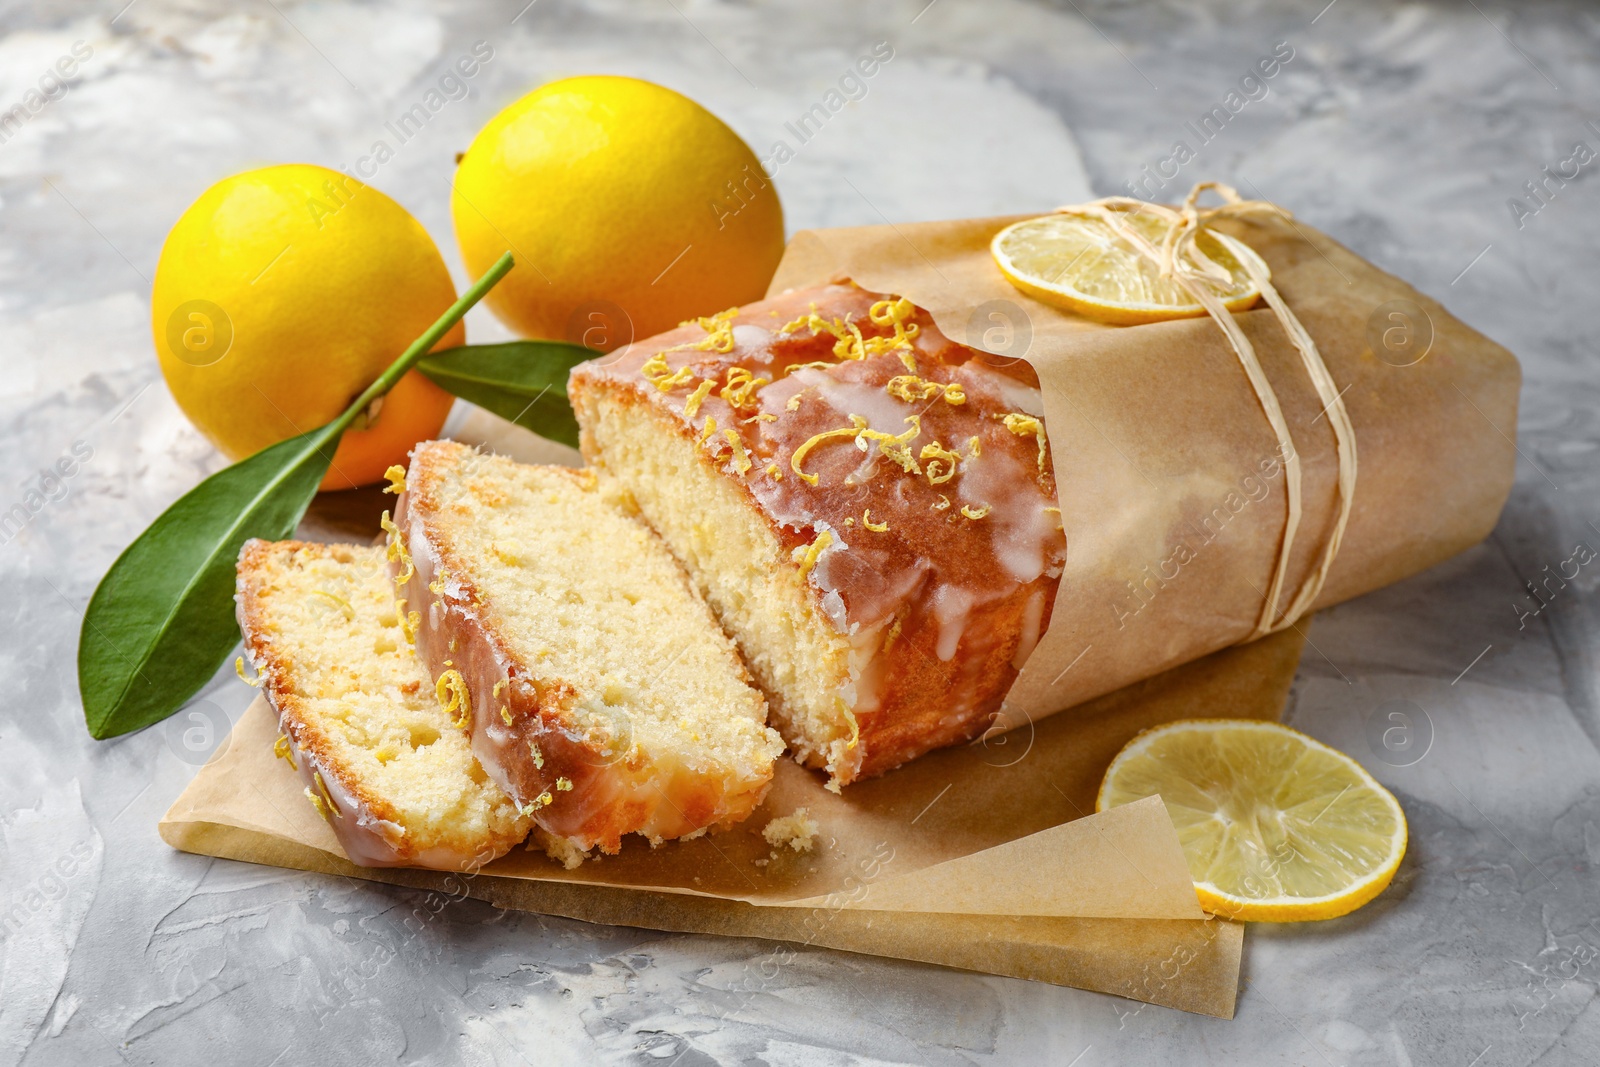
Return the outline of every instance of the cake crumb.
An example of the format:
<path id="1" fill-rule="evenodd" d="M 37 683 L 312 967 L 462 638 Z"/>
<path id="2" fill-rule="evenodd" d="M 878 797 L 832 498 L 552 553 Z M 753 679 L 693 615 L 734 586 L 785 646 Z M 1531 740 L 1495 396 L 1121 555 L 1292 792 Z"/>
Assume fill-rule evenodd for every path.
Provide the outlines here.
<path id="1" fill-rule="evenodd" d="M 770 820 L 763 830 L 763 837 L 771 845 L 780 850 L 786 844 L 796 852 L 810 852 L 820 828 L 819 824 L 808 816 L 808 808 L 798 808 L 789 815 Z"/>
<path id="2" fill-rule="evenodd" d="M 586 860 L 590 858 L 588 852 L 580 848 L 572 840 L 552 834 L 537 826 L 528 840 L 527 849 L 542 848 L 548 857 L 560 863 L 568 870 L 575 870 Z"/>

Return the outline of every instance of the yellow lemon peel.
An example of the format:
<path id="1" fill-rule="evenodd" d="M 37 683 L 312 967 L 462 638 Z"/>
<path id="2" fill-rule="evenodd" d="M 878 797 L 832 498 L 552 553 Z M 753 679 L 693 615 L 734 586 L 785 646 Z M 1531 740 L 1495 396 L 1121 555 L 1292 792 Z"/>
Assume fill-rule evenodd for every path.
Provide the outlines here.
<path id="1" fill-rule="evenodd" d="M 1038 465 L 1040 472 L 1044 470 L 1048 454 L 1046 432 L 1042 421 L 1036 417 L 1021 413 L 1007 413 L 1002 418 L 1003 424 L 1014 434 L 1020 436 L 1035 435 L 1038 446 Z"/>
<path id="2" fill-rule="evenodd" d="M 293 771 L 298 769 L 293 757 L 292 744 L 290 737 L 286 733 L 280 735 L 275 742 L 273 750 L 275 757 L 283 759 Z"/>
<path id="3" fill-rule="evenodd" d="M 320 796 L 315 793 L 310 787 L 306 787 L 304 793 L 313 807 L 322 818 L 331 825 L 332 819 L 329 808 Z"/>
<path id="4" fill-rule="evenodd" d="M 836 708 L 849 724 L 851 731 L 851 736 L 846 745 L 846 751 L 853 750 L 859 742 L 860 732 L 859 724 L 852 710 L 841 697 L 835 696 Z"/>
<path id="5" fill-rule="evenodd" d="M 414 563 L 407 547 L 402 539 L 400 530 L 391 518 L 389 512 L 385 509 L 380 519 L 380 527 L 388 536 L 386 551 L 386 560 L 393 562 L 400 561 L 404 563 L 404 571 L 394 578 L 397 588 L 404 585 L 415 573 Z"/>
<path id="6" fill-rule="evenodd" d="M 862 522 L 864 527 L 869 530 L 875 532 L 886 532 L 889 527 L 886 521 L 874 523 L 870 518 L 870 509 L 866 509 L 863 513 Z"/>
<path id="7" fill-rule="evenodd" d="M 679 385 L 685 384 L 694 377 L 693 369 L 687 365 L 674 372 L 670 370 L 664 352 L 658 352 L 647 360 L 641 368 L 641 375 L 653 384 L 662 392 L 666 392 Z"/>
<path id="8" fill-rule="evenodd" d="M 406 612 L 406 599 L 397 597 L 395 604 L 400 627 L 404 636 L 409 644 L 414 645 L 420 623 L 420 613 L 416 611 Z"/>
<path id="9" fill-rule="evenodd" d="M 830 531 L 824 530 L 817 537 L 812 544 L 803 549 L 797 549 L 796 553 L 799 557 L 801 582 L 805 582 L 816 564 L 821 553 L 834 542 L 834 536 Z"/>
<path id="10" fill-rule="evenodd" d="M 915 402 L 928 399 L 942 394 L 946 402 L 954 406 L 964 404 L 967 396 L 959 383 L 942 384 L 934 381 L 923 379 L 913 374 L 896 376 L 890 379 L 886 385 L 886 391 L 894 397 L 909 402 Z"/>
<path id="11" fill-rule="evenodd" d="M 695 342 L 687 342 L 668 349 L 665 351 L 678 351 L 691 349 L 726 354 L 731 353 L 735 345 L 732 319 L 737 316 L 739 308 L 733 307 L 715 314 L 688 320 L 680 323 L 680 328 L 695 325 L 706 331 L 707 336 Z"/>
<path id="12" fill-rule="evenodd" d="M 893 335 L 866 337 L 851 319 L 825 319 L 819 314 L 815 303 L 811 303 L 809 313 L 798 317 L 780 327 L 779 334 L 790 334 L 804 327 L 809 328 L 813 334 L 828 334 L 836 338 L 832 354 L 840 361 L 859 360 L 895 351 L 913 376 L 917 372 L 911 342 L 921 329 L 915 324 L 907 325 L 907 320 L 914 314 L 915 308 L 907 299 L 900 298 L 875 302 L 869 310 L 869 318 L 875 325 L 892 327 Z"/>
<path id="13" fill-rule="evenodd" d="M 320 772 L 313 773 L 314 792 L 312 787 L 306 787 L 305 793 L 318 813 L 332 826 L 332 818 L 344 818 L 342 814 L 334 803 Z"/>
<path id="14" fill-rule="evenodd" d="M 809 304 L 810 310 L 809 315 L 801 315 L 780 326 L 777 331 L 779 335 L 787 335 L 792 333 L 804 326 L 810 324 L 811 319 L 817 317 L 817 306 L 814 301 Z M 812 326 L 813 332 L 818 332 L 817 326 Z"/>
<path id="15" fill-rule="evenodd" d="M 702 403 L 716 385 L 715 380 L 707 379 L 702 381 L 688 397 L 685 402 L 684 409 L 685 418 L 691 420 L 696 416 Z"/>
<path id="16" fill-rule="evenodd" d="M 258 688 L 262 683 L 263 679 L 259 673 L 255 679 L 246 676 L 244 672 L 244 657 L 236 657 L 235 663 L 236 673 L 241 681 L 253 688 Z"/>
<path id="17" fill-rule="evenodd" d="M 737 431 L 731 428 L 722 430 L 723 437 L 729 442 L 733 456 L 732 460 L 738 474 L 745 475 L 753 466 L 748 453 Z"/>
<path id="18" fill-rule="evenodd" d="M 836 317 L 831 320 L 825 320 L 818 314 L 816 302 L 811 302 L 809 314 L 799 316 L 779 328 L 779 334 L 786 335 L 805 327 L 809 328 L 814 335 L 826 333 L 832 335 L 836 342 L 832 352 L 838 360 L 851 360 L 863 358 L 865 354 L 856 344 L 860 330 L 852 331 L 849 323 Z"/>
<path id="19" fill-rule="evenodd" d="M 702 445 L 708 441 L 715 433 L 717 428 L 715 416 L 708 416 L 700 434 L 699 441 Z"/>
<path id="20" fill-rule="evenodd" d="M 978 520 L 986 517 L 992 510 L 992 505 L 985 504 L 978 508 L 974 509 L 969 505 L 963 505 L 959 512 L 965 517 L 971 520 Z"/>
<path id="21" fill-rule="evenodd" d="M 390 484 L 382 490 L 386 494 L 390 493 L 398 495 L 406 490 L 407 486 L 405 475 L 405 469 L 396 463 L 385 470 L 384 477 L 389 480 Z"/>
<path id="22" fill-rule="evenodd" d="M 874 302 L 869 309 L 869 317 L 874 324 L 882 326 L 892 326 L 897 328 L 897 333 L 909 339 L 917 335 L 919 328 L 914 324 L 907 328 L 903 325 L 915 312 L 915 306 L 906 298 L 902 296 Z"/>
<path id="23" fill-rule="evenodd" d="M 960 460 L 959 454 L 943 447 L 936 441 L 921 448 L 920 458 L 927 462 L 925 472 L 930 484 L 942 484 L 951 480 L 957 472 L 957 465 Z"/>
<path id="24" fill-rule="evenodd" d="M 921 468 L 911 453 L 910 442 L 921 434 L 920 415 L 911 415 L 904 420 L 911 428 L 896 436 L 883 431 L 861 429 L 857 440 L 869 440 L 877 443 L 882 454 L 897 464 L 907 473 L 918 475 L 922 474 Z"/>
<path id="25" fill-rule="evenodd" d="M 436 698 L 443 712 L 447 715 L 455 715 L 453 725 L 464 730 L 470 724 L 471 704 L 470 693 L 459 670 L 449 669 L 441 674 L 436 684 Z"/>
<path id="26" fill-rule="evenodd" d="M 812 486 L 816 486 L 819 481 L 818 475 L 807 473 L 801 465 L 805 457 L 814 447 L 828 440 L 857 438 L 867 427 L 867 420 L 861 416 L 853 414 L 849 416 L 853 424 L 852 427 L 835 429 L 818 433 L 797 447 L 791 456 L 790 465 L 795 474 Z"/>
<path id="27" fill-rule="evenodd" d="M 917 372 L 911 341 L 920 331 L 919 325 L 906 323 L 915 312 L 915 307 L 904 296 L 876 302 L 869 308 L 869 317 L 875 325 L 892 327 L 894 332 L 891 337 L 874 339 L 867 347 L 867 354 L 874 355 L 888 351 L 895 351 L 912 376 Z"/>
<path id="28" fill-rule="evenodd" d="M 769 384 L 769 379 L 756 377 L 753 372 L 743 367 L 736 366 L 726 369 L 725 382 L 718 395 L 734 408 L 747 407 L 754 403 L 754 392 L 764 385 Z"/>

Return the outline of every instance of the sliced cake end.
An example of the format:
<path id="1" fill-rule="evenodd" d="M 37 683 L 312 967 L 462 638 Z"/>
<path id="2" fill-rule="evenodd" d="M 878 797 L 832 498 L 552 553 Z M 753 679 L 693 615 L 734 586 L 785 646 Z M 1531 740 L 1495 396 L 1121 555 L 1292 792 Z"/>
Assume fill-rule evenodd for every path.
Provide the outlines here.
<path id="1" fill-rule="evenodd" d="M 403 630 L 381 548 L 252 540 L 245 545 L 239 559 L 236 601 L 246 655 L 258 673 L 262 691 L 277 712 L 283 733 L 277 750 L 304 779 L 308 802 L 328 821 L 351 861 L 366 866 L 417 866 L 454 870 L 474 869 L 503 854 L 526 836 L 532 823 L 483 770 L 464 735 L 440 707 L 432 680 L 417 660 Z"/>

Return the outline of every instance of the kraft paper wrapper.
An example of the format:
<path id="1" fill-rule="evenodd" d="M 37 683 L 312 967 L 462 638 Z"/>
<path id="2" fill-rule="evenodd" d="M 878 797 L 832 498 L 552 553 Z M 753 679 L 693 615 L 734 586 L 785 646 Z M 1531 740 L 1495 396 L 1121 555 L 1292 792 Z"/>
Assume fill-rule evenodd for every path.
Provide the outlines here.
<path id="1" fill-rule="evenodd" d="M 1167 812 L 1158 798 L 1092 815 L 1102 771 L 1121 747 L 1143 728 L 1182 717 L 1278 717 L 1301 653 L 1301 638 L 1292 632 L 1218 653 L 1096 699 L 1078 713 L 924 757 L 883 777 L 830 794 L 814 774 L 782 759 L 771 794 L 750 820 L 729 830 L 651 850 L 641 839 L 626 839 L 622 853 L 567 871 L 538 851 L 515 850 L 472 878 L 427 871 L 360 868 L 346 861 L 331 831 L 305 800 L 298 777 L 271 754 L 277 723 L 262 699 L 237 722 L 227 747 L 202 768 L 159 825 L 164 840 L 183 851 L 357 877 L 487 899 L 496 905 L 604 923 L 795 942 L 1093 989 L 1196 1012 L 1232 1017 L 1243 927 L 1202 916 Z M 760 834 L 767 821 L 805 806 L 821 828 L 812 853 L 775 850 Z"/>
<path id="2" fill-rule="evenodd" d="M 1005 281 L 987 249 L 991 238 L 1015 217 L 798 232 L 790 244 L 768 294 L 835 280 L 910 298 L 952 339 L 1011 358 L 1022 356 L 1038 373 L 1067 543 L 1067 558 L 1049 628 L 1009 692 L 996 730 L 1041 718 L 1249 637 L 1258 617 L 1282 542 L 1287 505 L 1284 473 L 1262 480 L 1260 465 L 1278 453 L 1278 442 L 1231 346 L 1209 317 L 1130 327 L 1102 325 L 1032 300 Z M 1454 319 L 1442 306 L 1300 222 L 1269 219 L 1218 225 L 1256 250 L 1271 268 L 1273 283 L 1315 340 L 1353 421 L 1360 460 L 1353 509 L 1340 551 L 1315 607 L 1325 607 L 1409 576 L 1470 546 L 1489 534 L 1512 485 L 1520 369 L 1511 353 Z M 1303 513 L 1279 607 L 1281 612 L 1321 554 L 1337 503 L 1335 439 L 1319 398 L 1274 314 L 1263 305 L 1237 316 L 1275 389 L 1303 464 Z M 1369 321 L 1382 304 L 1411 300 L 1431 323 L 1432 345 L 1420 362 L 1402 368 L 1379 358 L 1369 345 Z M 984 332 L 1008 324 L 995 311 L 1032 332 L 1024 352 L 1019 336 Z"/>

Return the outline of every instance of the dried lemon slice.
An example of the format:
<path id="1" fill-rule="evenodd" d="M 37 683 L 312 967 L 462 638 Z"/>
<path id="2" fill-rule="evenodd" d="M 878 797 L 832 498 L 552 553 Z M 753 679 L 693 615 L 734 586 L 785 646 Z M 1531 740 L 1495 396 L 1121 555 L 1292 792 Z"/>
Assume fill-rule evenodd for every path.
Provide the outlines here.
<path id="1" fill-rule="evenodd" d="M 1189 720 L 1149 729 L 1128 743 L 1108 768 L 1096 803 L 1100 811 L 1160 793 L 1176 828 L 1203 908 L 1212 913 L 1246 921 L 1288 922 L 1330 918 L 1346 914 L 1373 899 L 1390 883 L 1406 850 L 1407 826 L 1398 801 L 1350 757 L 1278 723 L 1249 720 Z"/>
<path id="2" fill-rule="evenodd" d="M 1106 323 L 1132 325 L 1205 315 L 1205 310 L 1176 280 L 1161 277 L 1157 265 L 1114 227 L 1095 215 L 1060 212 L 1017 222 L 1001 230 L 991 241 L 991 252 L 1003 274 L 1014 286 L 1036 299 Z M 1208 228 L 1196 236 L 1197 251 L 1227 272 L 1229 281 L 1219 287 L 1218 295 L 1230 312 L 1248 309 L 1261 295 L 1242 263 L 1252 259 L 1263 277 L 1270 276 L 1265 263 L 1246 244 Z M 1117 211 L 1118 222 L 1159 248 L 1173 223 L 1153 212 Z"/>

